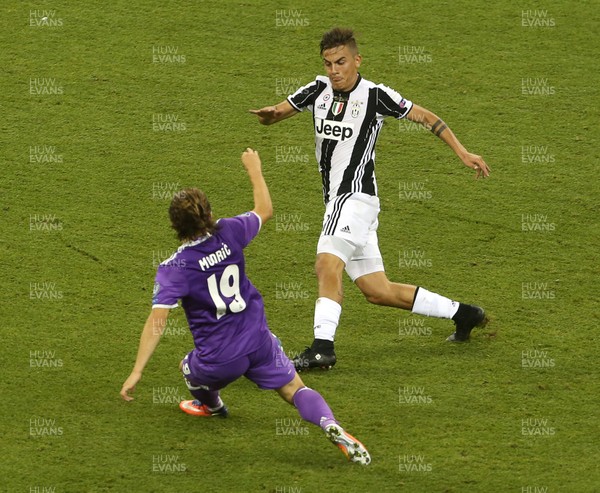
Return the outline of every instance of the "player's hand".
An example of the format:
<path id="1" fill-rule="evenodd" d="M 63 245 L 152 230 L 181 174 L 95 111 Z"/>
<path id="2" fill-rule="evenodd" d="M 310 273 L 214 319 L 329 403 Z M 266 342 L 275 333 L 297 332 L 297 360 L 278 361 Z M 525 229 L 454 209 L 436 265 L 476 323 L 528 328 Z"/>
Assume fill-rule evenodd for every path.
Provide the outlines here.
<path id="1" fill-rule="evenodd" d="M 277 115 L 277 110 L 276 106 L 269 106 L 256 110 L 248 110 L 252 114 L 257 115 L 258 119 L 261 124 L 267 124 L 272 123 L 275 119 Z"/>
<path id="2" fill-rule="evenodd" d="M 242 154 L 241 159 L 244 166 L 248 173 L 250 174 L 254 172 L 261 172 L 261 160 L 258 151 L 252 149 L 248 147 Z"/>
<path id="3" fill-rule="evenodd" d="M 121 397 L 126 401 L 130 401 L 134 399 L 133 397 L 129 395 L 129 392 L 133 392 L 137 383 L 139 382 L 143 374 L 140 372 L 133 371 L 124 383 L 120 392 Z"/>
<path id="4" fill-rule="evenodd" d="M 476 172 L 476 179 L 481 177 L 483 178 L 488 177 L 490 173 L 490 169 L 481 156 L 467 152 L 464 156 L 461 156 L 461 159 L 466 166 L 475 170 Z"/>

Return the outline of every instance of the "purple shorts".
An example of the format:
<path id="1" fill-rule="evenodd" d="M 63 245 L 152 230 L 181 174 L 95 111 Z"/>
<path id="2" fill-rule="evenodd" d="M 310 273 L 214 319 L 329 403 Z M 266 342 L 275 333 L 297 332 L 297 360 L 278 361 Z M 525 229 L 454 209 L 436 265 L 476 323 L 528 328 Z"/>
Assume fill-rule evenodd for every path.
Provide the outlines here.
<path id="1" fill-rule="evenodd" d="M 204 388 L 210 390 L 220 390 L 243 375 L 256 384 L 259 388 L 269 390 L 279 389 L 293 380 L 296 372 L 292 363 L 284 352 L 277 338 L 269 332 L 263 345 L 256 351 L 225 364 L 206 364 L 201 362 L 195 349 L 186 355 L 183 361 L 182 371 L 189 386 Z"/>

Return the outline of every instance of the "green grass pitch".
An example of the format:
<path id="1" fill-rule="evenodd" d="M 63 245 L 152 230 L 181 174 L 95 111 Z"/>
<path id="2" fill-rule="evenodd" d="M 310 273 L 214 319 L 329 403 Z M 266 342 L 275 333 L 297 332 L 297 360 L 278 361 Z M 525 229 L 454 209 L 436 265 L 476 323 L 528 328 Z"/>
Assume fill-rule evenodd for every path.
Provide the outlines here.
<path id="1" fill-rule="evenodd" d="M 597 69 L 599 5 L 597 1 L 487 2 L 465 1 L 377 2 L 173 1 L 6 1 L 1 5 L 0 248 L 2 303 L 2 370 L 0 491 L 15 492 L 459 492 L 600 492 L 598 410 L 598 148 L 599 95 Z M 238 158 L 247 145 L 259 149 L 277 214 L 247 250 L 248 275 L 264 296 L 269 324 L 291 355 L 311 342 L 316 280 L 312 266 L 323 210 L 309 114 L 265 128 L 246 110 L 276 103 L 323 71 L 317 50 L 321 34 L 336 24 L 355 28 L 364 60 L 361 73 L 440 115 L 469 150 L 482 155 L 492 169 L 491 179 L 478 182 L 441 141 L 407 122 L 386 121 L 377 149 L 377 173 L 381 203 L 379 238 L 388 277 L 486 307 L 493 321 L 464 345 L 446 344 L 452 323 L 368 304 L 348 279 L 337 343 L 338 364 L 332 372 L 304 374 L 305 383 L 323 393 L 342 424 L 368 446 L 373 462 L 367 469 L 347 463 L 316 427 L 298 421 L 298 414 L 272 393 L 262 392 L 244 379 L 222 392 L 232 414 L 229 420 L 199 420 L 180 413 L 176 402 L 187 393 L 177 365 L 192 344 L 181 311 L 176 312 L 130 403 L 117 395 L 132 366 L 142 326 L 149 311 L 155 268 L 177 245 L 167 221 L 168 197 L 181 186 L 199 186 L 207 192 L 217 216 L 238 214 L 252 207 L 251 187 Z"/>

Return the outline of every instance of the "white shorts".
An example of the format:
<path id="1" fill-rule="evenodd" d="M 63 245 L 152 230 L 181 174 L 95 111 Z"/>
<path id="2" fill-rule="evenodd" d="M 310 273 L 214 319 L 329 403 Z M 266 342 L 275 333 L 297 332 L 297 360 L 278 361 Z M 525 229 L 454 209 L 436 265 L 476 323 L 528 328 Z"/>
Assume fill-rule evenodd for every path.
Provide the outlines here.
<path id="1" fill-rule="evenodd" d="M 317 253 L 330 253 L 340 258 L 345 264 L 345 269 L 350 278 L 354 281 L 359 277 L 375 272 L 384 271 L 383 261 L 378 245 L 377 231 L 380 206 L 378 197 L 360 193 L 351 193 L 338 196 L 327 203 L 324 218 L 322 231 L 317 247 Z"/>

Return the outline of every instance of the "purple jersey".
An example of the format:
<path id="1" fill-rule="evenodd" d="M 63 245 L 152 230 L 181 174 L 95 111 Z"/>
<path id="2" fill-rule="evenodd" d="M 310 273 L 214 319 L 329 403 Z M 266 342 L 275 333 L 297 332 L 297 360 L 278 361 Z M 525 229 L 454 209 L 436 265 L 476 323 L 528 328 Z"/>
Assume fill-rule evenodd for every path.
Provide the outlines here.
<path id="1" fill-rule="evenodd" d="M 175 308 L 180 298 L 200 358 L 207 363 L 225 363 L 256 351 L 264 342 L 264 336 L 269 333 L 266 321 L 262 296 L 245 275 L 245 262 L 243 250 L 258 233 L 261 226 L 261 218 L 252 211 L 235 217 L 220 219 L 215 233 L 184 244 L 168 259 L 159 265 L 154 286 L 153 307 Z"/>

